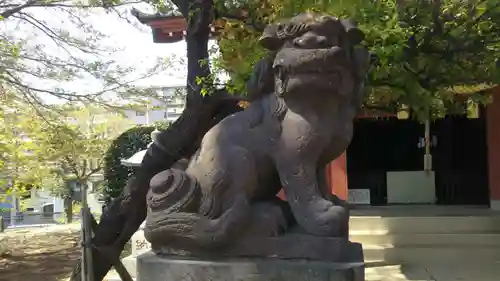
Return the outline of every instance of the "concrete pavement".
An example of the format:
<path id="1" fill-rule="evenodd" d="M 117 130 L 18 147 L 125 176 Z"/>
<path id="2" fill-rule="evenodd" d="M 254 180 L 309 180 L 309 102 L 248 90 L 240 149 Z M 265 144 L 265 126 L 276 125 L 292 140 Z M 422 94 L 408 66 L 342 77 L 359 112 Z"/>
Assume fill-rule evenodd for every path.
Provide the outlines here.
<path id="1" fill-rule="evenodd" d="M 366 281 L 500 281 L 500 263 L 490 263 L 488 264 L 447 264 L 425 265 L 395 265 L 371 267 L 366 267 Z"/>

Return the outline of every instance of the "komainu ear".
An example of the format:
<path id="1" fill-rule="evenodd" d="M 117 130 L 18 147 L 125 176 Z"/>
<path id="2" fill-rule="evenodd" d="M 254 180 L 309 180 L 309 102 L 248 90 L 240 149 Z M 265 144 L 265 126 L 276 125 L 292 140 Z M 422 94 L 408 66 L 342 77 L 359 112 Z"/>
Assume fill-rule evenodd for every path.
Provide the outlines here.
<path id="1" fill-rule="evenodd" d="M 259 39 L 259 43 L 265 48 L 271 51 L 275 51 L 281 48 L 284 42 L 283 38 L 281 38 L 278 34 L 278 30 L 283 26 L 280 24 L 272 23 L 274 24 L 270 24 L 264 29 L 263 33 Z"/>
<path id="2" fill-rule="evenodd" d="M 372 55 L 366 48 L 360 47 L 355 47 L 352 54 L 356 69 L 357 74 L 359 79 L 364 79 L 369 69 L 371 61 L 371 55 Z"/>
<path id="3" fill-rule="evenodd" d="M 348 39 L 351 44 L 352 45 L 356 45 L 360 43 L 364 40 L 364 34 L 357 26 L 355 22 L 351 19 L 342 19 L 340 21 L 344 28 L 347 34 Z"/>
<path id="4" fill-rule="evenodd" d="M 252 74 L 246 85 L 247 89 L 247 94 L 250 101 L 253 101 L 258 99 L 265 95 L 268 95 L 274 91 L 274 77 L 272 69 L 274 60 L 274 56 L 268 55 L 260 60 L 254 65 L 253 69 Z"/>

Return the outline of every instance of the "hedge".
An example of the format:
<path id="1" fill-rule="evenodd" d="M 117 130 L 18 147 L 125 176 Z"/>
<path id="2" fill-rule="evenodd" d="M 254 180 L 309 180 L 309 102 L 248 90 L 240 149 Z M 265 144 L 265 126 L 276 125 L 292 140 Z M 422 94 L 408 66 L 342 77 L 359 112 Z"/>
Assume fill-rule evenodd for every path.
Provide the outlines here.
<path id="1" fill-rule="evenodd" d="M 119 196 L 125 186 L 128 179 L 134 172 L 134 168 L 123 166 L 120 161 L 130 157 L 139 151 L 146 149 L 151 140 L 151 134 L 155 128 L 154 126 L 141 126 L 139 127 L 135 127 L 124 132 L 118 138 L 114 140 L 110 147 L 105 154 L 103 172 L 104 178 L 102 194 L 106 203 Z"/>

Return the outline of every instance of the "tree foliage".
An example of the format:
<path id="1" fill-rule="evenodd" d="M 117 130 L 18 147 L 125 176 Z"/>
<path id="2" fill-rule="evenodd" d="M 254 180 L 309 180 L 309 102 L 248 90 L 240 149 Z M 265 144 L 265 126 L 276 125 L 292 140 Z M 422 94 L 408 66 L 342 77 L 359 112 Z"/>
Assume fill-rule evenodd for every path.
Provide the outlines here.
<path id="1" fill-rule="evenodd" d="M 454 1 L 416 1 L 392 6 L 392 12 L 382 16 L 376 26 L 388 26 L 384 29 L 371 29 L 368 38 L 368 44 L 377 55 L 380 61 L 370 74 L 369 79 L 372 89 L 370 97 L 373 102 L 393 103 L 397 108 L 407 104 L 422 119 L 427 119 L 429 111 L 434 117 L 465 108 L 467 104 L 462 104 L 462 98 L 456 96 L 464 93 L 471 94 L 469 102 L 484 103 L 488 101 L 487 96 L 482 95 L 481 90 L 490 88 L 497 83 L 498 75 L 497 63 L 500 45 L 500 6 L 498 1 Z M 361 19 L 365 23 L 374 22 L 379 16 L 365 13 Z M 387 12 L 391 6 L 389 1 L 381 1 L 387 3 L 381 7 Z"/>
<path id="2" fill-rule="evenodd" d="M 106 153 L 104 159 L 104 179 L 102 192 L 106 202 L 109 202 L 110 200 L 119 196 L 125 186 L 128 179 L 134 172 L 134 168 L 124 166 L 120 163 L 122 159 L 126 159 L 138 152 L 147 148 L 147 146 L 151 141 L 151 134 L 155 128 L 152 126 L 142 126 L 129 129 L 116 138 L 112 143 Z"/>
<path id="3" fill-rule="evenodd" d="M 45 165 L 41 165 L 45 156 L 45 151 L 38 140 L 43 135 L 42 130 L 43 119 L 35 114 L 32 108 L 23 104 L 18 103 L 11 99 L 7 98 L 0 105 L 0 186 L 7 187 L 7 195 L 14 191 L 19 195 L 26 194 L 29 188 L 39 186 L 50 171 Z M 7 92 L 6 97 L 9 97 Z"/>
<path id="4" fill-rule="evenodd" d="M 52 190 L 54 195 L 65 196 L 72 196 L 68 192 L 67 181 L 74 181 L 80 185 L 86 185 L 90 177 L 102 171 L 104 163 L 104 159 L 103 154 L 111 144 L 113 139 L 124 131 L 132 126 L 130 122 L 117 114 L 111 113 L 105 110 L 101 107 L 88 107 L 82 107 L 66 108 L 65 111 L 68 117 L 64 122 L 54 123 L 46 123 L 43 130 L 45 137 L 41 140 L 41 144 L 45 151 L 46 155 L 45 162 L 53 164 L 53 182 L 58 184 L 52 185 Z"/>
<path id="5" fill-rule="evenodd" d="M 108 105 L 111 98 L 121 97 L 130 98 L 143 95 L 152 95 L 152 92 L 134 87 L 132 82 L 148 77 L 165 69 L 168 65 L 161 57 L 156 64 L 145 70 L 138 70 L 136 66 L 125 66 L 111 59 L 113 53 L 119 51 L 118 47 L 107 43 L 108 35 L 95 26 L 99 21 L 99 15 L 112 19 L 121 17 L 126 20 L 129 9 L 127 5 L 140 2 L 131 0 L 120 1 L 112 0 L 71 1 L 57 0 L 1 0 L 0 5 L 0 85 L 0 90 L 14 91 L 16 99 L 37 107 L 51 108 L 47 104 L 55 100 L 99 103 Z M 74 84 L 75 80 L 86 80 L 91 87 L 87 89 L 75 88 Z"/>
<path id="6" fill-rule="evenodd" d="M 2 185 L 10 183 L 11 189 L 21 193 L 26 186 L 39 187 L 43 185 L 47 187 L 65 186 L 66 181 L 71 180 L 86 182 L 90 176 L 101 171 L 103 166 L 103 154 L 116 136 L 132 126 L 130 122 L 119 116 L 97 107 L 73 108 L 66 108 L 65 113 L 70 116 L 66 119 L 53 119 L 50 114 L 42 115 L 37 115 L 31 106 L 14 102 L 9 103 L 5 102 L 0 105 L 0 116 L 1 120 L 0 131 L 0 168 Z M 54 190 L 54 195 L 64 196 L 66 191 Z"/>
<path id="7" fill-rule="evenodd" d="M 101 107 L 67 107 L 61 108 L 68 117 L 64 119 L 50 111 L 43 114 L 37 114 L 32 106 L 13 101 L 9 102 L 5 101 L 0 106 L 0 118 L 2 118 L 0 128 L 0 168 L 1 174 L 0 179 L 2 186 L 9 186 L 7 196 L 12 192 L 22 196 L 27 193 L 29 188 L 42 188 L 48 191 L 53 195 L 67 200 L 66 206 L 71 207 L 73 195 L 70 181 L 81 186 L 86 185 L 90 177 L 102 171 L 104 159 L 103 154 L 108 148 L 114 138 L 127 129 L 131 127 L 131 123 L 115 113 L 111 113 Z"/>
<path id="8" fill-rule="evenodd" d="M 102 171 L 104 161 L 103 152 L 107 150 L 113 139 L 132 124 L 114 113 L 109 113 L 101 107 L 65 107 L 64 109 L 66 119 L 55 123 L 44 123 L 43 136 L 39 141 L 45 152 L 44 166 L 50 167 L 50 172 L 42 181 L 43 188 L 47 190 L 53 195 L 64 199 L 65 211 L 68 222 L 72 221 L 73 210 L 74 188 L 79 187 L 81 191 L 85 191 L 91 177 Z"/>
<path id="9" fill-rule="evenodd" d="M 264 56 L 265 52 L 256 42 L 263 28 L 267 23 L 290 17 L 299 12 L 310 11 L 326 12 L 341 17 L 353 17 L 366 35 L 365 45 L 376 55 L 377 61 L 368 76 L 365 105 L 374 107 L 381 106 L 393 111 L 409 108 L 417 118 L 423 120 L 432 117 L 438 117 L 452 111 L 464 109 L 468 104 L 487 103 L 490 99 L 482 92 L 497 84 L 498 74 L 497 62 L 500 45 L 500 2 L 493 0 L 469 0 L 465 1 L 447 0 L 432 1 L 366 0 L 343 1 L 321 0 L 305 0 L 225 1 L 215 1 L 216 24 L 222 27 L 218 41 L 222 55 L 212 64 L 217 68 L 230 74 L 231 80 L 228 86 L 235 92 L 245 93 L 245 82 L 249 78 L 252 65 Z M 456 95 L 469 94 L 464 98 Z"/>

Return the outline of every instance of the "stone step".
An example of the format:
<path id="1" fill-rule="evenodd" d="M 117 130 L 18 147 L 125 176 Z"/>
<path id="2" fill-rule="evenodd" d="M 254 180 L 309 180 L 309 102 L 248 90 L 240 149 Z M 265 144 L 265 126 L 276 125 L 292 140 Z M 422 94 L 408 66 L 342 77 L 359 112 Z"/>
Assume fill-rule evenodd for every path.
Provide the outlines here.
<path id="1" fill-rule="evenodd" d="M 111 270 L 103 279 L 102 281 L 122 281 L 118 274 L 115 270 Z M 134 281 L 138 280 L 134 277 L 132 277 Z"/>
<path id="2" fill-rule="evenodd" d="M 357 216 L 350 217 L 350 231 L 370 231 L 390 233 L 452 233 L 456 234 L 461 233 L 500 233 L 500 216 L 439 216 L 403 217 Z"/>
<path id="3" fill-rule="evenodd" d="M 131 277 L 135 278 L 136 277 L 137 267 L 137 256 L 133 255 L 132 255 L 126 257 L 121 260 L 124 266 L 127 270 L 131 276 Z"/>
<path id="4" fill-rule="evenodd" d="M 102 280 L 105 281 L 122 281 L 120 277 L 117 275 L 111 275 L 106 277 Z M 133 278 L 134 281 L 136 281 L 136 278 Z"/>
<path id="5" fill-rule="evenodd" d="M 403 247 L 388 244 L 390 245 L 363 245 L 365 262 L 373 264 L 437 264 L 453 264 L 468 263 L 495 262 L 500 261 L 500 248 L 496 247 L 437 247 L 433 245 L 416 247 Z"/>
<path id="6" fill-rule="evenodd" d="M 361 231 L 350 231 L 350 240 L 354 242 L 358 242 L 364 245 L 385 245 L 390 244 L 396 246 L 431 246 L 433 245 L 437 247 L 452 246 L 470 247 L 483 246 L 500 247 L 500 233 L 461 233 L 457 234 L 445 233 L 405 233 L 401 234 L 389 233 L 385 231 Z"/>
<path id="7" fill-rule="evenodd" d="M 451 281 L 499 281 L 500 269 L 499 264 L 486 262 L 481 264 L 468 264 L 470 263 L 450 264 L 416 265 L 417 264 L 394 265 L 370 267 L 369 265 L 365 268 L 366 281 Z"/>
<path id="8" fill-rule="evenodd" d="M 422 281 L 426 281 L 433 280 L 431 275 L 427 272 L 425 268 L 416 266 L 409 266 L 393 265 L 384 266 L 370 267 L 365 268 L 365 281 Z"/>

